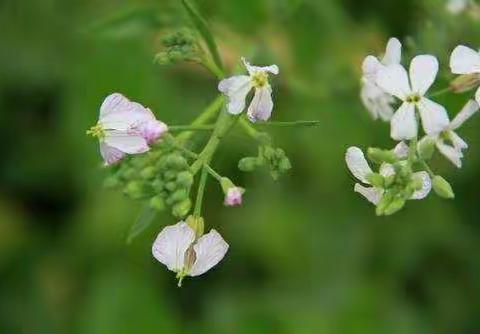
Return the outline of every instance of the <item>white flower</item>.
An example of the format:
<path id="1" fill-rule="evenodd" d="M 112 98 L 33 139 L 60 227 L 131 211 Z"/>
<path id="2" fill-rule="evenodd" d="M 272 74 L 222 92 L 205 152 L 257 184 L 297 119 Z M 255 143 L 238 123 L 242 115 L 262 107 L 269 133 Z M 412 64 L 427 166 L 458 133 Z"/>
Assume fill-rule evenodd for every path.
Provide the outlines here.
<path id="1" fill-rule="evenodd" d="M 361 149 L 357 147 L 349 147 L 347 151 L 345 159 L 348 167 L 351 172 L 362 184 L 356 183 L 354 187 L 355 192 L 359 193 L 363 196 L 370 202 L 376 205 L 378 204 L 383 195 L 384 189 L 373 187 L 374 186 L 367 187 L 363 185 L 369 185 L 368 176 L 373 173 Z M 427 172 L 419 172 L 413 173 L 413 178 L 419 178 L 422 182 L 423 188 L 414 192 L 410 199 L 417 200 L 425 198 L 429 193 L 431 189 L 431 180 Z M 399 158 L 405 158 L 408 153 L 408 146 L 402 142 L 395 147 L 394 152 L 397 154 Z M 394 174 L 395 172 L 392 165 L 385 163 L 380 166 L 380 175 L 386 177 Z"/>
<path id="2" fill-rule="evenodd" d="M 449 13 L 456 15 L 467 9 L 468 6 L 470 2 L 468 1 L 470 0 L 447 0 L 446 8 Z"/>
<path id="3" fill-rule="evenodd" d="M 229 246 L 217 231 L 213 229 L 208 233 L 202 236 L 195 241 L 195 231 L 186 223 L 182 221 L 174 225 L 165 227 L 158 235 L 152 247 L 152 253 L 155 258 L 170 270 L 176 273 L 179 280 L 179 287 L 184 276 L 198 276 L 208 271 L 222 260 L 228 250 Z"/>
<path id="4" fill-rule="evenodd" d="M 450 60 L 450 65 L 452 73 L 457 74 L 466 74 L 464 75 L 472 74 L 476 74 L 480 75 L 480 53 L 468 47 L 462 45 L 458 45 L 453 51 Z M 476 93 L 476 99 L 479 104 L 480 102 L 480 87 Z"/>
<path id="5" fill-rule="evenodd" d="M 415 112 L 418 109 L 425 133 L 429 135 L 434 135 L 439 133 L 444 130 L 449 123 L 448 114 L 444 107 L 436 103 L 425 97 L 427 91 L 433 83 L 436 77 L 438 70 L 438 61 L 434 56 L 428 55 L 421 55 L 414 58 L 410 65 L 409 75 L 402 65 L 391 65 L 380 69 L 377 78 L 377 85 L 386 91 L 403 101 L 402 105 L 395 113 L 391 120 L 391 137 L 396 140 L 400 140 L 411 139 L 417 136 L 418 128 Z"/>
<path id="6" fill-rule="evenodd" d="M 461 125 L 479 110 L 479 105 L 475 100 L 470 100 L 455 117 L 447 128 L 443 132 L 438 135 L 433 137 L 436 145 L 440 153 L 453 163 L 456 167 L 461 168 L 462 164 L 463 153 L 462 151 L 468 148 L 468 145 L 454 130 L 458 129 Z M 421 140 L 426 140 L 429 138 L 427 137 Z"/>
<path id="7" fill-rule="evenodd" d="M 218 86 L 219 91 L 226 95 L 228 99 L 227 109 L 229 113 L 236 115 L 241 113 L 245 108 L 246 103 L 245 101 L 248 94 L 254 87 L 255 93 L 248 109 L 247 115 L 252 122 L 261 121 L 265 121 L 270 118 L 273 107 L 273 103 L 271 95 L 272 90 L 268 80 L 269 73 L 276 75 L 280 72 L 277 65 L 273 65 L 264 67 L 251 66 L 243 57 L 242 60 L 249 74 L 230 77 L 221 81 Z"/>
<path id="8" fill-rule="evenodd" d="M 101 105 L 99 120 L 97 124 L 90 129 L 87 133 L 99 138 L 100 146 L 100 152 L 107 166 L 120 161 L 127 154 L 136 154 L 143 153 L 149 150 L 148 144 L 152 143 L 167 131 L 167 126 L 163 123 L 157 120 L 151 111 L 138 103 L 132 102 L 119 93 L 115 93 L 108 96 Z"/>
<path id="9" fill-rule="evenodd" d="M 389 121 L 391 118 L 394 112 L 392 105 L 395 101 L 392 95 L 389 94 L 382 89 L 376 84 L 376 80 L 379 70 L 385 66 L 401 63 L 401 44 L 399 40 L 395 38 L 391 38 L 387 44 L 385 54 L 381 61 L 376 57 L 370 55 L 366 57 L 362 65 L 363 76 L 362 79 L 362 86 L 360 96 L 363 103 L 372 116 L 375 121 L 379 117 L 385 121 Z"/>

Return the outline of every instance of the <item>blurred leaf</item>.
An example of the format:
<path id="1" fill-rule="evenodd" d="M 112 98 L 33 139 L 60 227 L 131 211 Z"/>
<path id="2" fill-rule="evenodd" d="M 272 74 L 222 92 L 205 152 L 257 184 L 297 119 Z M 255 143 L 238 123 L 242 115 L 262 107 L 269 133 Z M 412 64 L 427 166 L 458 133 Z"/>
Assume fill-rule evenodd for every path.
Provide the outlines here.
<path id="1" fill-rule="evenodd" d="M 135 222 L 132 226 L 127 237 L 127 244 L 130 244 L 133 240 L 150 226 L 157 214 L 157 210 L 153 209 L 148 204 L 141 212 L 139 216 Z"/>
<path id="2" fill-rule="evenodd" d="M 223 70 L 223 66 L 222 61 L 219 54 L 217 45 L 213 36 L 208 26 L 206 21 L 196 8 L 193 5 L 189 0 L 181 0 L 194 25 L 201 35 L 204 40 L 215 63 L 219 68 Z"/>

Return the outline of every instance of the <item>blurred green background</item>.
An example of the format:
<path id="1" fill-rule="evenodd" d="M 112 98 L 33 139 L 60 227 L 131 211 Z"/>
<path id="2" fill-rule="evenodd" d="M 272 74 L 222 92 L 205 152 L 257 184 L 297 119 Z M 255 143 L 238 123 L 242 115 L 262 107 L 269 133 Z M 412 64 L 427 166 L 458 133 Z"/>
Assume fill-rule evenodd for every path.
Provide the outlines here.
<path id="1" fill-rule="evenodd" d="M 443 88 L 451 77 L 447 69 L 449 54 L 458 43 L 480 46 L 480 23 L 465 15 L 452 16 L 445 12 L 444 1 L 386 0 L 197 0 L 219 41 L 221 54 L 231 70 L 244 54 L 257 64 L 278 63 L 282 73 L 273 80 L 275 104 L 273 120 L 320 119 L 318 129 L 277 129 L 272 132 L 277 144 L 285 149 L 295 167 L 290 174 L 275 184 L 266 173 L 242 174 L 236 168 L 237 160 L 256 151 L 255 145 L 237 128 L 217 152 L 214 167 L 248 189 L 243 207 L 235 209 L 223 208 L 221 191 L 213 181 L 208 184 L 205 211 L 206 225 L 218 229 L 231 246 L 221 265 L 201 277 L 186 280 L 183 288 L 177 288 L 174 275 L 151 257 L 151 244 L 162 226 L 176 222 L 166 214 L 157 219 L 154 226 L 127 247 L 124 238 L 142 206 L 101 185 L 107 173 L 102 167 L 97 142 L 86 136 L 84 131 L 97 121 L 99 105 L 107 94 L 117 91 L 149 107 L 167 124 L 188 124 L 216 95 L 216 79 L 194 64 L 162 67 L 152 62 L 165 32 L 190 24 L 178 0 L 68 0 L 4 0 L 0 2 L 0 296 L 0 333 L 334 333 L 480 333 L 480 226 L 479 222 L 480 146 L 480 117 L 473 118 L 460 132 L 470 145 L 462 171 L 437 156 L 433 167 L 453 184 L 457 198 L 449 202 L 432 195 L 422 202 L 412 202 L 394 217 L 376 218 L 373 207 L 352 190 L 354 182 L 344 165 L 344 152 L 349 145 L 392 147 L 387 124 L 372 121 L 358 99 L 361 60 L 368 54 L 382 53 L 387 39 L 393 35 L 404 41 L 404 62 L 414 54 L 431 52 L 439 57 L 443 70 L 436 87 Z M 454 115 L 473 93 L 438 98 Z"/>

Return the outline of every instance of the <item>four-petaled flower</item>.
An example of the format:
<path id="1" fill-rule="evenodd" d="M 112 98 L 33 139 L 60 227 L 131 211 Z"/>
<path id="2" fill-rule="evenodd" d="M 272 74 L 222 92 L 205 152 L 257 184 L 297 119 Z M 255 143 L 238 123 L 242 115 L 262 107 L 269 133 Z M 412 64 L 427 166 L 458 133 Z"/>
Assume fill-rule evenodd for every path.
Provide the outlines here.
<path id="1" fill-rule="evenodd" d="M 409 75 L 402 65 L 396 64 L 381 68 L 377 76 L 377 85 L 387 92 L 403 101 L 403 103 L 395 113 L 391 120 L 391 137 L 396 140 L 400 140 L 411 139 L 417 136 L 418 130 L 417 120 L 415 110 L 418 109 L 424 130 L 427 135 L 436 135 L 445 129 L 449 123 L 449 119 L 446 109 L 442 106 L 425 97 L 426 92 L 434 82 L 438 71 L 438 61 L 434 56 L 428 55 L 415 56 L 411 62 L 410 66 Z"/>
<path id="2" fill-rule="evenodd" d="M 100 152 L 104 160 L 106 165 L 111 165 L 121 160 L 127 154 L 138 154 L 143 153 L 149 150 L 149 145 L 163 135 L 167 130 L 167 126 L 163 123 L 157 120 L 151 110 L 144 107 L 140 104 L 129 100 L 124 96 L 118 93 L 115 93 L 108 96 L 101 105 L 99 120 L 97 124 L 86 133 L 99 138 L 100 146 Z"/>
<path id="3" fill-rule="evenodd" d="M 458 129 L 468 119 L 479 110 L 479 106 L 477 102 L 471 99 L 462 109 L 443 132 L 433 137 L 436 145 L 440 153 L 453 163 L 456 167 L 461 168 L 463 155 L 463 150 L 468 148 L 468 145 L 454 130 Z M 423 140 L 428 140 L 428 137 L 425 137 Z"/>
<path id="4" fill-rule="evenodd" d="M 395 101 L 392 95 L 386 92 L 377 85 L 376 81 L 378 73 L 383 67 L 396 64 L 400 64 L 401 58 L 401 44 L 399 40 L 395 38 L 391 38 L 387 44 L 385 54 L 381 61 L 377 57 L 368 55 L 363 62 L 362 67 L 363 72 L 361 93 L 360 96 L 363 103 L 372 116 L 374 120 L 380 118 L 385 121 L 389 121 L 394 113 L 392 105 Z"/>
<path id="5" fill-rule="evenodd" d="M 225 255 L 229 246 L 217 231 L 213 229 L 208 233 L 195 240 L 195 231 L 186 223 L 182 221 L 174 225 L 165 227 L 158 235 L 152 247 L 152 253 L 155 258 L 170 270 L 176 273 L 179 280 L 179 287 L 185 276 L 197 276 L 201 275 L 219 263 Z"/>
<path id="6" fill-rule="evenodd" d="M 469 75 L 476 75 L 480 76 L 480 53 L 468 47 L 462 45 L 458 45 L 453 51 L 450 60 L 450 65 L 452 73 L 456 74 Z M 476 93 L 476 99 L 479 104 L 480 102 L 480 87 Z"/>
<path id="7" fill-rule="evenodd" d="M 384 189 L 371 186 L 369 188 L 363 185 L 371 185 L 367 177 L 373 173 L 361 149 L 357 147 L 350 147 L 347 151 L 345 159 L 348 167 L 351 172 L 361 183 L 356 183 L 354 187 L 354 191 L 359 193 L 365 197 L 369 201 L 375 205 L 377 205 L 382 197 L 384 192 Z M 421 180 L 422 184 L 422 188 L 414 192 L 410 199 L 413 200 L 419 200 L 425 198 L 429 193 L 431 189 L 431 179 L 427 172 L 423 171 L 411 174 L 413 178 Z M 408 147 L 405 143 L 401 142 L 395 147 L 394 151 L 399 158 L 405 158 L 408 153 Z M 391 164 L 383 163 L 380 167 L 380 175 L 386 177 L 395 174 L 395 170 Z"/>
<path id="8" fill-rule="evenodd" d="M 269 73 L 276 75 L 280 72 L 277 65 L 273 65 L 264 67 L 252 66 L 246 60 L 241 58 L 249 74 L 230 77 L 221 81 L 218 86 L 219 91 L 228 96 L 228 102 L 227 109 L 229 113 L 236 115 L 241 113 L 245 108 L 246 103 L 245 101 L 248 94 L 254 87 L 255 93 L 248 109 L 247 115 L 251 122 L 262 121 L 266 121 L 270 118 L 273 108 L 273 103 L 271 94 L 272 90 L 268 80 L 269 78 Z"/>

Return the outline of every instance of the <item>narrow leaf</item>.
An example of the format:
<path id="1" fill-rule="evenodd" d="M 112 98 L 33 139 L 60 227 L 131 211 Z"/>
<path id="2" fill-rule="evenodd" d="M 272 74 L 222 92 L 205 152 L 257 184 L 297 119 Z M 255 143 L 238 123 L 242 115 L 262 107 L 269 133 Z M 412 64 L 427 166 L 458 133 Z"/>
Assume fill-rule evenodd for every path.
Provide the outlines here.
<path id="1" fill-rule="evenodd" d="M 130 244 L 131 242 L 151 225 L 158 211 L 154 209 L 147 205 L 140 213 L 137 219 L 130 229 L 127 238 L 127 244 Z"/>
<path id="2" fill-rule="evenodd" d="M 196 29 L 198 30 L 205 42 L 214 61 L 218 68 L 220 68 L 223 72 L 223 65 L 219 54 L 217 45 L 211 32 L 208 26 L 206 21 L 197 9 L 193 5 L 190 0 L 182 0 L 182 3 L 191 19 Z"/>

